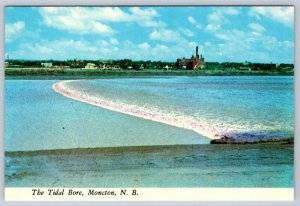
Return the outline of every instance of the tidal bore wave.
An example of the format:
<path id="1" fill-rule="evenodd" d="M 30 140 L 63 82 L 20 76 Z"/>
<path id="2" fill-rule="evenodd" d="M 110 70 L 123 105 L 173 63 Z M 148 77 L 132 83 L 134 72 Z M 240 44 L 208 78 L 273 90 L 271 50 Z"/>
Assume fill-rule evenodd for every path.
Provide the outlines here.
<path id="1" fill-rule="evenodd" d="M 74 89 L 67 84 L 81 80 L 66 80 L 54 84 L 52 88 L 57 92 L 68 98 L 100 107 L 113 111 L 149 120 L 193 131 L 201 135 L 210 139 L 219 139 L 224 136 L 233 138 L 239 141 L 257 141 L 266 139 L 271 138 L 281 138 L 280 134 L 268 134 L 260 131 L 256 131 L 248 132 L 230 130 L 227 128 L 216 128 L 212 123 L 204 121 L 200 121 L 191 117 L 177 114 L 170 114 L 151 108 L 146 108 L 141 106 L 133 105 L 126 103 L 119 102 L 115 102 L 105 98 L 89 94 L 83 91 L 79 91 Z"/>

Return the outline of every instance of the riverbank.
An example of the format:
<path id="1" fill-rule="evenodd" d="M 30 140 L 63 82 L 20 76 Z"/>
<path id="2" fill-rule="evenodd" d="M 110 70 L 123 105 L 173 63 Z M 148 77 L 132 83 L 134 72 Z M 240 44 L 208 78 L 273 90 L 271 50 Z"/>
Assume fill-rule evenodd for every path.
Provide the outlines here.
<path id="1" fill-rule="evenodd" d="M 183 145 L 161 146 L 120 147 L 108 148 L 89 148 L 61 150 L 46 150 L 26 152 L 6 152 L 5 173 L 5 187 L 113 187 L 180 187 L 249 187 L 266 187 L 288 188 L 293 187 L 293 172 L 294 150 L 292 145 L 255 144 L 257 145 Z"/>
<path id="2" fill-rule="evenodd" d="M 222 70 L 218 69 L 186 70 L 123 70 L 114 70 L 92 69 L 78 69 L 42 68 L 5 68 L 5 73 L 6 77 L 22 76 L 23 78 L 30 77 L 43 77 L 48 76 L 49 78 L 57 76 L 66 76 L 70 78 L 78 77 L 79 78 L 95 78 L 113 76 L 168 76 L 230 76 L 243 75 L 272 76 L 290 76 L 294 75 L 294 71 L 251 71 L 247 70 L 227 69 Z"/>
<path id="3" fill-rule="evenodd" d="M 224 136 L 219 139 L 215 139 L 210 141 L 210 144 L 273 144 L 286 145 L 284 144 L 294 145 L 294 137 L 282 138 L 272 138 L 268 139 L 260 140 L 255 139 L 251 141 L 251 138 L 247 138 L 247 136 L 244 141 L 240 139 L 241 140 L 237 140 L 233 138 L 225 136 Z"/>

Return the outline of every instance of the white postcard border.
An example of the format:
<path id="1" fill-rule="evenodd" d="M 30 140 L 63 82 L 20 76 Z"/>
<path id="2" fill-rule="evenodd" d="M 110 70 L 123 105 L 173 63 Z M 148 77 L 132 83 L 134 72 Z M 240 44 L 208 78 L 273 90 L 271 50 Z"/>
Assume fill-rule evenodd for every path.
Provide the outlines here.
<path id="1" fill-rule="evenodd" d="M 155 0 L 151 1 L 143 0 L 126 0 L 122 1 L 116 0 L 105 0 L 101 1 L 97 0 L 76 0 L 72 1 L 66 0 L 50 0 L 46 1 L 36 0 L 29 0 L 25 1 L 21 0 L 5 0 L 0 1 L 1 9 L 1 26 L 0 30 L 1 34 L 4 34 L 4 11 L 3 7 L 6 5 L 94 5 L 98 4 L 107 5 L 130 5 L 134 4 L 143 5 L 202 5 L 246 5 L 295 5 L 295 25 L 298 25 L 300 5 L 300 1 L 292 0 L 247 0 L 243 1 L 239 0 L 227 0 L 221 1 L 213 0 L 195 1 L 185 0 L 187 1 L 179 0 L 170 1 L 162 0 Z M 269 188 L 266 190 L 271 190 L 271 196 L 279 196 L 276 194 L 282 190 L 287 190 L 289 195 L 293 194 L 296 199 L 293 203 L 289 202 L 269 202 L 267 205 L 296 205 L 299 203 L 300 190 L 296 190 L 299 186 L 299 160 L 299 156 L 300 152 L 299 147 L 299 141 L 295 138 L 295 159 L 294 163 L 295 173 L 295 190 L 292 188 Z M 295 73 L 295 137 L 300 137 L 299 122 L 300 113 L 299 107 L 300 91 L 299 93 L 300 83 L 299 78 L 300 71 L 296 68 Z M 21 194 L 17 196 L 24 196 L 23 192 L 27 189 L 31 190 L 32 188 L 5 188 L 4 183 L 4 175 L 1 175 L 0 180 L 2 200 L 10 195 Z M 4 157 L 4 101 L 1 101 L 0 104 L 0 111 L 1 121 L 0 130 L 2 155 L 0 159 L 0 162 L 2 166 L 2 174 L 4 174 L 4 163 L 3 165 Z M 251 202 L 245 203 L 237 202 L 215 203 L 198 203 L 192 205 L 265 205 L 267 204 L 264 202 Z M 299 57 L 299 46 L 300 26 L 295 26 L 295 57 Z M 2 40 L 0 43 L 0 66 L 4 66 L 4 35 L 2 35 Z M 1 88 L 0 95 L 0 99 L 4 100 L 4 71 L 0 71 L 0 78 Z M 86 205 L 86 203 L 70 202 L 68 203 L 57 203 L 57 205 Z M 256 188 L 251 191 L 253 196 L 257 193 L 253 190 L 257 190 L 261 193 L 258 195 L 264 195 L 261 190 Z M 299 64 L 297 58 L 295 58 L 295 67 L 298 68 Z M 13 203 L 11 201 L 9 205 L 20 205 L 20 203 Z M 242 189 L 235 195 L 240 197 Z M 0 205 L 8 205 L 0 200 Z M 127 203 L 121 205 L 135 205 L 127 202 Z M 179 205 L 190 205 L 184 202 Z M 169 205 L 178 205 L 177 203 L 166 204 Z M 112 205 L 120 205 L 120 203 L 116 203 Z M 222 188 L 227 191 L 228 191 L 228 188 Z M 46 205 L 41 203 L 40 203 L 37 205 Z M 73 202 L 76 199 L 72 198 Z M 43 199 L 43 200 L 47 201 L 49 200 Z M 145 205 L 150 205 L 146 203 Z"/>
<path id="2" fill-rule="evenodd" d="M 10 201 L 87 201 L 294 201 L 294 188 L 5 188 L 5 200 Z"/>

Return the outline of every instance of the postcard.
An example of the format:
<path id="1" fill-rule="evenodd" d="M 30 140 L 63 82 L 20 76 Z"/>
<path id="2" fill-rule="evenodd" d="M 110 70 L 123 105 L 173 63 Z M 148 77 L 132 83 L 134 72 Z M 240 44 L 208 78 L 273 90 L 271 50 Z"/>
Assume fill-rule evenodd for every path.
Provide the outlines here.
<path id="1" fill-rule="evenodd" d="M 5 200 L 97 200 L 102 201 L 183 200 L 187 201 L 202 200 L 214 201 L 237 200 L 257 201 L 264 200 L 281 201 L 294 199 L 294 6 L 288 6 L 103 6 L 39 7 L 5 6 Z"/>

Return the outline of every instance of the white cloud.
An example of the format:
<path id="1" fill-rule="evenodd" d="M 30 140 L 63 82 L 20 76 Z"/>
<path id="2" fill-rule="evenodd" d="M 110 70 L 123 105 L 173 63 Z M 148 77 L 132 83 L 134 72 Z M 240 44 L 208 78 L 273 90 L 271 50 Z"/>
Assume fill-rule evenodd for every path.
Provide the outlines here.
<path id="1" fill-rule="evenodd" d="M 112 45 L 111 42 L 114 39 L 107 38 L 106 40 L 102 39 L 95 42 L 83 39 L 79 40 L 66 39 L 56 40 L 41 40 L 38 42 L 28 42 L 20 44 L 17 50 L 10 51 L 9 55 L 15 58 L 26 59 L 38 59 L 42 60 L 53 59 L 63 60 L 76 58 L 79 59 L 122 59 L 126 58 L 136 60 L 168 61 L 175 62 L 177 58 L 182 57 L 188 58 L 195 54 L 195 47 L 199 45 L 199 52 L 203 55 L 203 47 L 195 41 L 186 41 L 183 37 L 180 41 L 174 42 L 164 42 L 154 43 L 142 42 L 137 44 L 127 40 L 120 42 L 118 40 L 118 45 Z"/>
<path id="2" fill-rule="evenodd" d="M 17 38 L 24 29 L 25 27 L 25 23 L 22 21 L 18 21 L 18 22 L 7 24 L 5 26 L 5 40 L 6 42 L 10 42 L 14 39 Z"/>
<path id="3" fill-rule="evenodd" d="M 138 7 L 131 7 L 130 10 L 132 13 L 133 14 L 141 18 L 146 18 L 146 19 L 154 17 L 159 15 L 158 14 L 155 9 L 151 8 L 145 9 L 141 9 Z"/>
<path id="4" fill-rule="evenodd" d="M 261 25 L 257 23 L 249 23 L 248 26 L 253 30 L 258 33 L 261 33 L 265 31 L 265 28 Z"/>
<path id="5" fill-rule="evenodd" d="M 105 47 L 109 46 L 109 42 L 105 40 L 98 40 L 95 42 L 95 46 L 96 45 L 100 47 Z"/>
<path id="6" fill-rule="evenodd" d="M 231 7 L 223 7 L 215 9 L 214 10 L 214 11 L 207 16 L 209 17 L 207 17 L 210 22 L 216 22 L 220 23 L 220 22 L 224 21 L 226 15 L 230 15 L 231 16 L 240 14 L 240 13 L 239 9 Z"/>
<path id="7" fill-rule="evenodd" d="M 143 42 L 145 43 L 138 44 L 138 47 L 142 49 L 149 49 L 150 47 L 150 46 L 147 42 Z"/>
<path id="8" fill-rule="evenodd" d="M 215 36 L 216 37 L 220 39 L 226 40 L 230 40 L 230 37 L 229 39 L 228 35 L 220 33 L 216 33 Z"/>
<path id="9" fill-rule="evenodd" d="M 92 42 L 84 40 L 60 39 L 62 40 L 42 40 L 39 42 L 34 43 L 32 42 L 28 42 L 20 44 L 18 49 L 10 52 L 10 55 L 15 58 L 26 59 L 38 59 L 42 60 L 53 59 L 57 59 L 62 60 L 78 58 L 79 59 L 109 59 L 138 58 L 143 59 L 145 58 L 144 54 L 149 52 L 145 50 L 148 46 L 151 51 L 154 49 L 145 43 L 138 46 L 129 41 L 126 41 L 120 45 L 122 48 L 111 44 L 112 39 L 106 40 L 100 40 L 96 42 Z M 167 49 L 163 46 L 159 46 L 156 48 L 157 53 L 159 50 L 164 51 Z M 156 58 L 159 58 L 159 53 L 156 54 Z M 145 49 L 139 48 L 143 46 Z M 120 52 L 116 51 L 123 50 Z"/>
<path id="10" fill-rule="evenodd" d="M 211 46 L 211 42 L 205 42 L 204 45 L 205 46 L 207 47 Z"/>
<path id="11" fill-rule="evenodd" d="M 188 41 L 184 38 L 180 38 L 176 41 L 174 41 L 170 42 L 169 39 L 165 41 L 155 44 L 150 44 L 146 42 L 136 45 L 133 43 L 128 41 L 124 42 L 123 54 L 126 54 L 126 57 L 122 57 L 125 58 L 143 59 L 150 60 L 163 60 L 175 62 L 177 58 L 182 57 L 190 58 L 194 53 L 195 56 L 195 48 L 198 44 L 199 48 L 199 52 L 203 54 L 203 48 L 201 45 L 194 41 Z M 177 36 L 176 39 L 178 38 Z"/>
<path id="12" fill-rule="evenodd" d="M 159 27 L 157 28 L 161 27 L 165 27 L 166 25 L 167 24 L 162 21 L 161 21 L 145 20 L 143 21 L 137 21 L 140 26 L 145 27 Z"/>
<path id="13" fill-rule="evenodd" d="M 279 43 L 282 44 L 280 45 L 286 48 L 293 48 L 294 46 L 294 42 L 288 41 L 283 41 Z"/>
<path id="14" fill-rule="evenodd" d="M 14 58 L 37 59 L 57 59 L 64 60 L 68 58 L 71 59 L 75 58 L 84 59 L 98 59 L 104 57 L 102 56 L 109 57 L 107 56 L 113 57 L 114 53 L 118 50 L 118 47 L 112 45 L 108 42 L 103 40 L 95 42 L 91 42 L 84 40 L 60 39 L 62 40 L 54 40 L 52 41 L 48 40 L 44 40 L 35 43 L 29 42 L 24 43 L 19 45 L 19 50 L 10 52 Z"/>
<path id="15" fill-rule="evenodd" d="M 271 19 L 272 20 L 276 22 L 278 22 L 286 26 L 291 27 L 293 26 L 294 22 L 294 7 L 290 6 L 281 7 L 279 6 L 263 6 L 265 7 L 259 6 L 255 6 L 257 7 L 252 7 L 249 12 L 249 15 L 252 16 L 257 17 L 255 18 L 261 19 L 262 17 Z"/>
<path id="16" fill-rule="evenodd" d="M 261 36 L 261 33 L 255 32 L 250 32 L 254 35 L 257 36 Z"/>
<path id="17" fill-rule="evenodd" d="M 242 62 L 246 61 L 257 62 L 276 62 L 280 63 L 285 62 L 293 62 L 293 50 L 294 44 L 290 41 L 281 41 L 273 36 L 259 33 L 251 31 L 246 32 L 241 30 L 233 29 L 231 30 L 222 30 L 221 33 L 215 33 L 214 35 L 219 39 L 226 40 L 221 42 L 219 41 L 205 42 L 204 44 L 207 49 L 206 54 L 211 61 L 218 61 L 219 58 L 215 56 L 215 54 L 222 55 L 223 61 L 238 61 Z M 271 52 L 275 50 L 278 52 Z"/>
<path id="18" fill-rule="evenodd" d="M 240 14 L 240 13 L 239 9 L 232 7 L 224 7 L 226 8 L 222 9 L 222 13 L 229 15 L 236 15 Z"/>
<path id="19" fill-rule="evenodd" d="M 154 20 L 154 18 L 159 17 L 159 15 L 155 9 L 151 8 L 142 9 L 138 7 L 133 7 L 129 9 L 132 13 L 127 20 L 128 21 L 133 21 L 137 22 L 140 26 L 145 27 L 163 27 L 167 25 L 162 21 L 158 20 Z"/>
<path id="20" fill-rule="evenodd" d="M 153 48 L 153 52 L 156 54 L 158 54 L 162 52 L 165 53 L 169 53 L 170 52 L 170 48 L 168 46 L 159 44 L 157 45 Z"/>
<path id="21" fill-rule="evenodd" d="M 191 48 L 195 48 L 197 45 L 197 43 L 193 41 L 192 41 L 188 43 L 188 46 Z"/>
<path id="22" fill-rule="evenodd" d="M 193 30 L 192 32 L 190 29 L 180 27 L 179 30 L 181 33 L 188 37 L 190 37 L 194 36 Z"/>
<path id="23" fill-rule="evenodd" d="M 178 32 L 171 30 L 166 29 L 162 29 L 158 30 L 156 29 L 149 35 L 150 39 L 154 40 L 158 40 L 166 42 L 176 42 L 181 40 L 180 34 Z"/>
<path id="24" fill-rule="evenodd" d="M 94 33 L 107 34 L 111 34 L 113 33 L 112 29 L 108 26 L 99 22 L 92 22 L 85 28 L 83 28 L 88 30 L 86 31 L 82 30 L 84 34 L 85 33 L 89 31 L 96 32 Z M 79 31 L 76 29 L 74 30 L 72 31 Z M 79 30 L 81 29 L 80 27 Z"/>
<path id="25" fill-rule="evenodd" d="M 151 46 L 149 43 L 145 42 L 136 45 L 131 42 L 127 41 L 125 43 L 124 41 L 124 46 L 122 49 L 122 53 L 125 54 L 125 57 L 122 54 L 122 58 L 125 58 L 140 60 L 149 60 L 154 61 L 169 60 L 172 53 L 172 47 L 170 47 L 164 44 L 158 44 Z M 172 57 L 170 58 L 174 58 L 176 57 Z"/>
<path id="26" fill-rule="evenodd" d="M 112 28 L 102 22 L 98 21 L 99 15 L 95 11 L 97 10 L 92 9 L 90 13 L 87 8 L 73 7 L 44 7 L 39 10 L 43 18 L 44 23 L 48 26 L 56 28 L 62 30 L 67 30 L 73 33 L 88 34 L 93 33 L 109 35 L 113 33 Z M 101 20 L 105 20 L 107 18 L 111 18 L 112 21 L 121 17 L 124 14 L 118 9 L 106 8 L 102 10 L 103 14 L 101 17 Z"/>
<path id="27" fill-rule="evenodd" d="M 53 27 L 62 30 L 66 30 L 73 33 L 86 34 L 94 33 L 106 35 L 110 35 L 114 33 L 114 31 L 111 27 L 110 23 L 123 22 L 134 22 L 143 27 L 164 27 L 166 24 L 162 21 L 154 19 L 160 16 L 159 15 L 154 8 L 143 8 L 133 7 L 129 9 L 129 12 L 125 12 L 125 11 L 117 7 L 96 7 L 92 8 L 88 7 L 44 7 L 39 10 L 44 22 L 47 26 Z"/>
<path id="28" fill-rule="evenodd" d="M 266 39 L 264 39 L 264 42 L 263 40 L 262 44 L 264 47 L 266 49 L 270 51 L 273 51 L 271 50 L 276 49 L 278 42 L 277 38 L 275 37 L 270 37 Z"/>
<path id="29" fill-rule="evenodd" d="M 119 41 L 117 39 L 113 38 L 110 39 L 110 44 L 113 45 L 118 45 L 119 43 Z"/>
<path id="30" fill-rule="evenodd" d="M 190 16 L 187 18 L 189 22 L 190 23 L 195 27 L 199 29 L 202 29 L 204 27 L 199 23 L 191 16 Z"/>
<path id="31" fill-rule="evenodd" d="M 196 25 L 197 23 L 195 19 L 191 16 L 190 17 L 189 15 L 188 20 L 191 24 Z"/>
<path id="32" fill-rule="evenodd" d="M 210 14 L 209 13 L 208 17 L 207 17 L 210 22 L 220 22 L 222 18 L 222 15 L 224 15 L 220 12 L 214 12 Z"/>
<path id="33" fill-rule="evenodd" d="M 214 9 L 212 13 L 208 14 L 207 18 L 209 23 L 208 24 L 205 28 L 206 31 L 211 32 L 215 32 L 221 29 L 222 24 L 227 23 L 229 22 L 226 16 L 235 16 L 240 14 L 240 12 L 238 8 L 228 7 L 222 7 Z"/>
<path id="34" fill-rule="evenodd" d="M 219 24 L 208 24 L 205 28 L 205 30 L 210 32 L 214 32 L 218 31 L 221 27 L 221 25 Z"/>
<path id="35" fill-rule="evenodd" d="M 204 43 L 205 46 L 210 48 L 206 52 L 206 54 L 211 61 L 217 61 L 221 58 L 216 57 L 221 54 L 223 61 L 237 61 L 268 62 L 272 61 L 283 62 L 293 62 L 293 42 L 287 41 L 281 41 L 266 32 L 266 30 L 261 23 L 253 22 L 248 22 L 249 31 L 244 31 L 236 29 L 228 29 L 227 27 L 229 23 L 231 28 L 235 26 L 231 21 L 230 16 L 235 16 L 240 14 L 240 9 L 238 8 L 229 9 L 223 8 L 219 8 L 213 10 L 207 17 L 208 23 L 205 28 L 206 31 L 212 34 L 217 39 L 214 39 L 208 43 Z M 252 7 L 248 15 L 255 16 L 259 19 L 263 18 L 269 18 L 281 22 L 291 23 L 292 21 L 286 16 L 294 16 L 290 9 L 284 9 L 281 7 L 262 7 Z M 276 15 L 280 16 L 284 19 L 279 21 Z M 277 52 L 271 52 L 275 50 Z"/>

